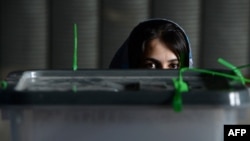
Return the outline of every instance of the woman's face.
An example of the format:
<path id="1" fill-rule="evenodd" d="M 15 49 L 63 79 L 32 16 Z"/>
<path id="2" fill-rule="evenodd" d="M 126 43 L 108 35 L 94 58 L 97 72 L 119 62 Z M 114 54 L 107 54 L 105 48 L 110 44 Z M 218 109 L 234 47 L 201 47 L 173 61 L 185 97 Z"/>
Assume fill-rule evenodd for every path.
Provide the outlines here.
<path id="1" fill-rule="evenodd" d="M 157 38 L 152 40 L 148 43 L 147 43 L 145 47 L 141 64 L 143 68 L 152 69 L 178 69 L 180 65 L 177 57 L 169 48 L 169 47 Z"/>

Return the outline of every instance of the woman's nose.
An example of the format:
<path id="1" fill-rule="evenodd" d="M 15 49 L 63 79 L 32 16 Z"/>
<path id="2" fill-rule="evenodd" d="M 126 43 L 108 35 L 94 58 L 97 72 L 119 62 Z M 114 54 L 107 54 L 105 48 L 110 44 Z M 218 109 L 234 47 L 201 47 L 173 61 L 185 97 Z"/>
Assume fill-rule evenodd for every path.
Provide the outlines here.
<path id="1" fill-rule="evenodd" d="M 160 65 L 163 67 L 160 69 L 169 69 L 169 68 L 168 64 L 165 63 Z"/>

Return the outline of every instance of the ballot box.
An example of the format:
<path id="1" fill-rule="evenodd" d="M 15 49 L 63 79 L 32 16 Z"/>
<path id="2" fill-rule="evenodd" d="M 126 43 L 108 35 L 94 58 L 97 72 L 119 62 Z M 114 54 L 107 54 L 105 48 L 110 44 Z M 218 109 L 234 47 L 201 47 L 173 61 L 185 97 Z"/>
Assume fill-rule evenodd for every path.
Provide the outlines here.
<path id="1" fill-rule="evenodd" d="M 13 141 L 105 141 L 164 141 L 169 140 L 184 141 L 223 141 L 223 131 L 224 125 L 229 125 L 250 124 L 250 101 L 249 88 L 240 81 L 216 74 L 225 74 L 230 76 L 235 74 L 222 70 L 211 70 L 218 73 L 211 74 L 192 71 L 188 71 L 182 74 L 177 70 L 80 70 L 76 71 L 68 70 L 29 70 L 10 73 L 6 79 L 8 86 L 0 91 L 0 140 Z M 182 91 L 177 102 L 175 97 L 178 91 L 175 83 L 181 75 L 188 87 L 188 91 Z"/>

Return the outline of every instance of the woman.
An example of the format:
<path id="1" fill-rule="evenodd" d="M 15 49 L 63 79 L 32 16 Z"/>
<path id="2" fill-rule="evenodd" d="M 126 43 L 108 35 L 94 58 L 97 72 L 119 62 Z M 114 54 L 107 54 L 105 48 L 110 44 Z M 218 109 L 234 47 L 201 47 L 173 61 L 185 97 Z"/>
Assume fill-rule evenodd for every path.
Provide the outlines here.
<path id="1" fill-rule="evenodd" d="M 141 69 L 145 68 L 150 69 L 178 69 L 184 67 L 192 67 L 192 57 L 190 45 L 188 38 L 183 29 L 179 25 L 172 21 L 164 19 L 151 19 L 146 21 L 142 22 L 134 28 L 128 38 L 118 50 L 113 58 L 109 67 L 112 69 L 137 69 L 141 68 Z"/>

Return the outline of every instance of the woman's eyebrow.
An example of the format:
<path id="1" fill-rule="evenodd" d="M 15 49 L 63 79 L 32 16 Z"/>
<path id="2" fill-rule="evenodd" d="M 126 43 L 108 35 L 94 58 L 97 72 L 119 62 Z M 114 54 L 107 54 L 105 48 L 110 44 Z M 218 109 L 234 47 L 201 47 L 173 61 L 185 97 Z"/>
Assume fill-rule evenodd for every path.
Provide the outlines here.
<path id="1" fill-rule="evenodd" d="M 179 62 L 178 59 L 171 59 L 167 61 L 171 63 L 175 62 Z"/>
<path id="2" fill-rule="evenodd" d="M 161 62 L 160 61 L 153 58 L 152 58 L 147 57 L 143 59 L 146 61 L 151 61 L 155 63 L 160 64 Z"/>
<path id="3" fill-rule="evenodd" d="M 152 58 L 147 57 L 143 60 L 147 61 L 151 61 L 155 63 L 159 63 L 160 65 L 161 62 L 159 60 Z M 179 63 L 178 59 L 171 59 L 166 61 L 170 62 L 168 63 Z"/>

